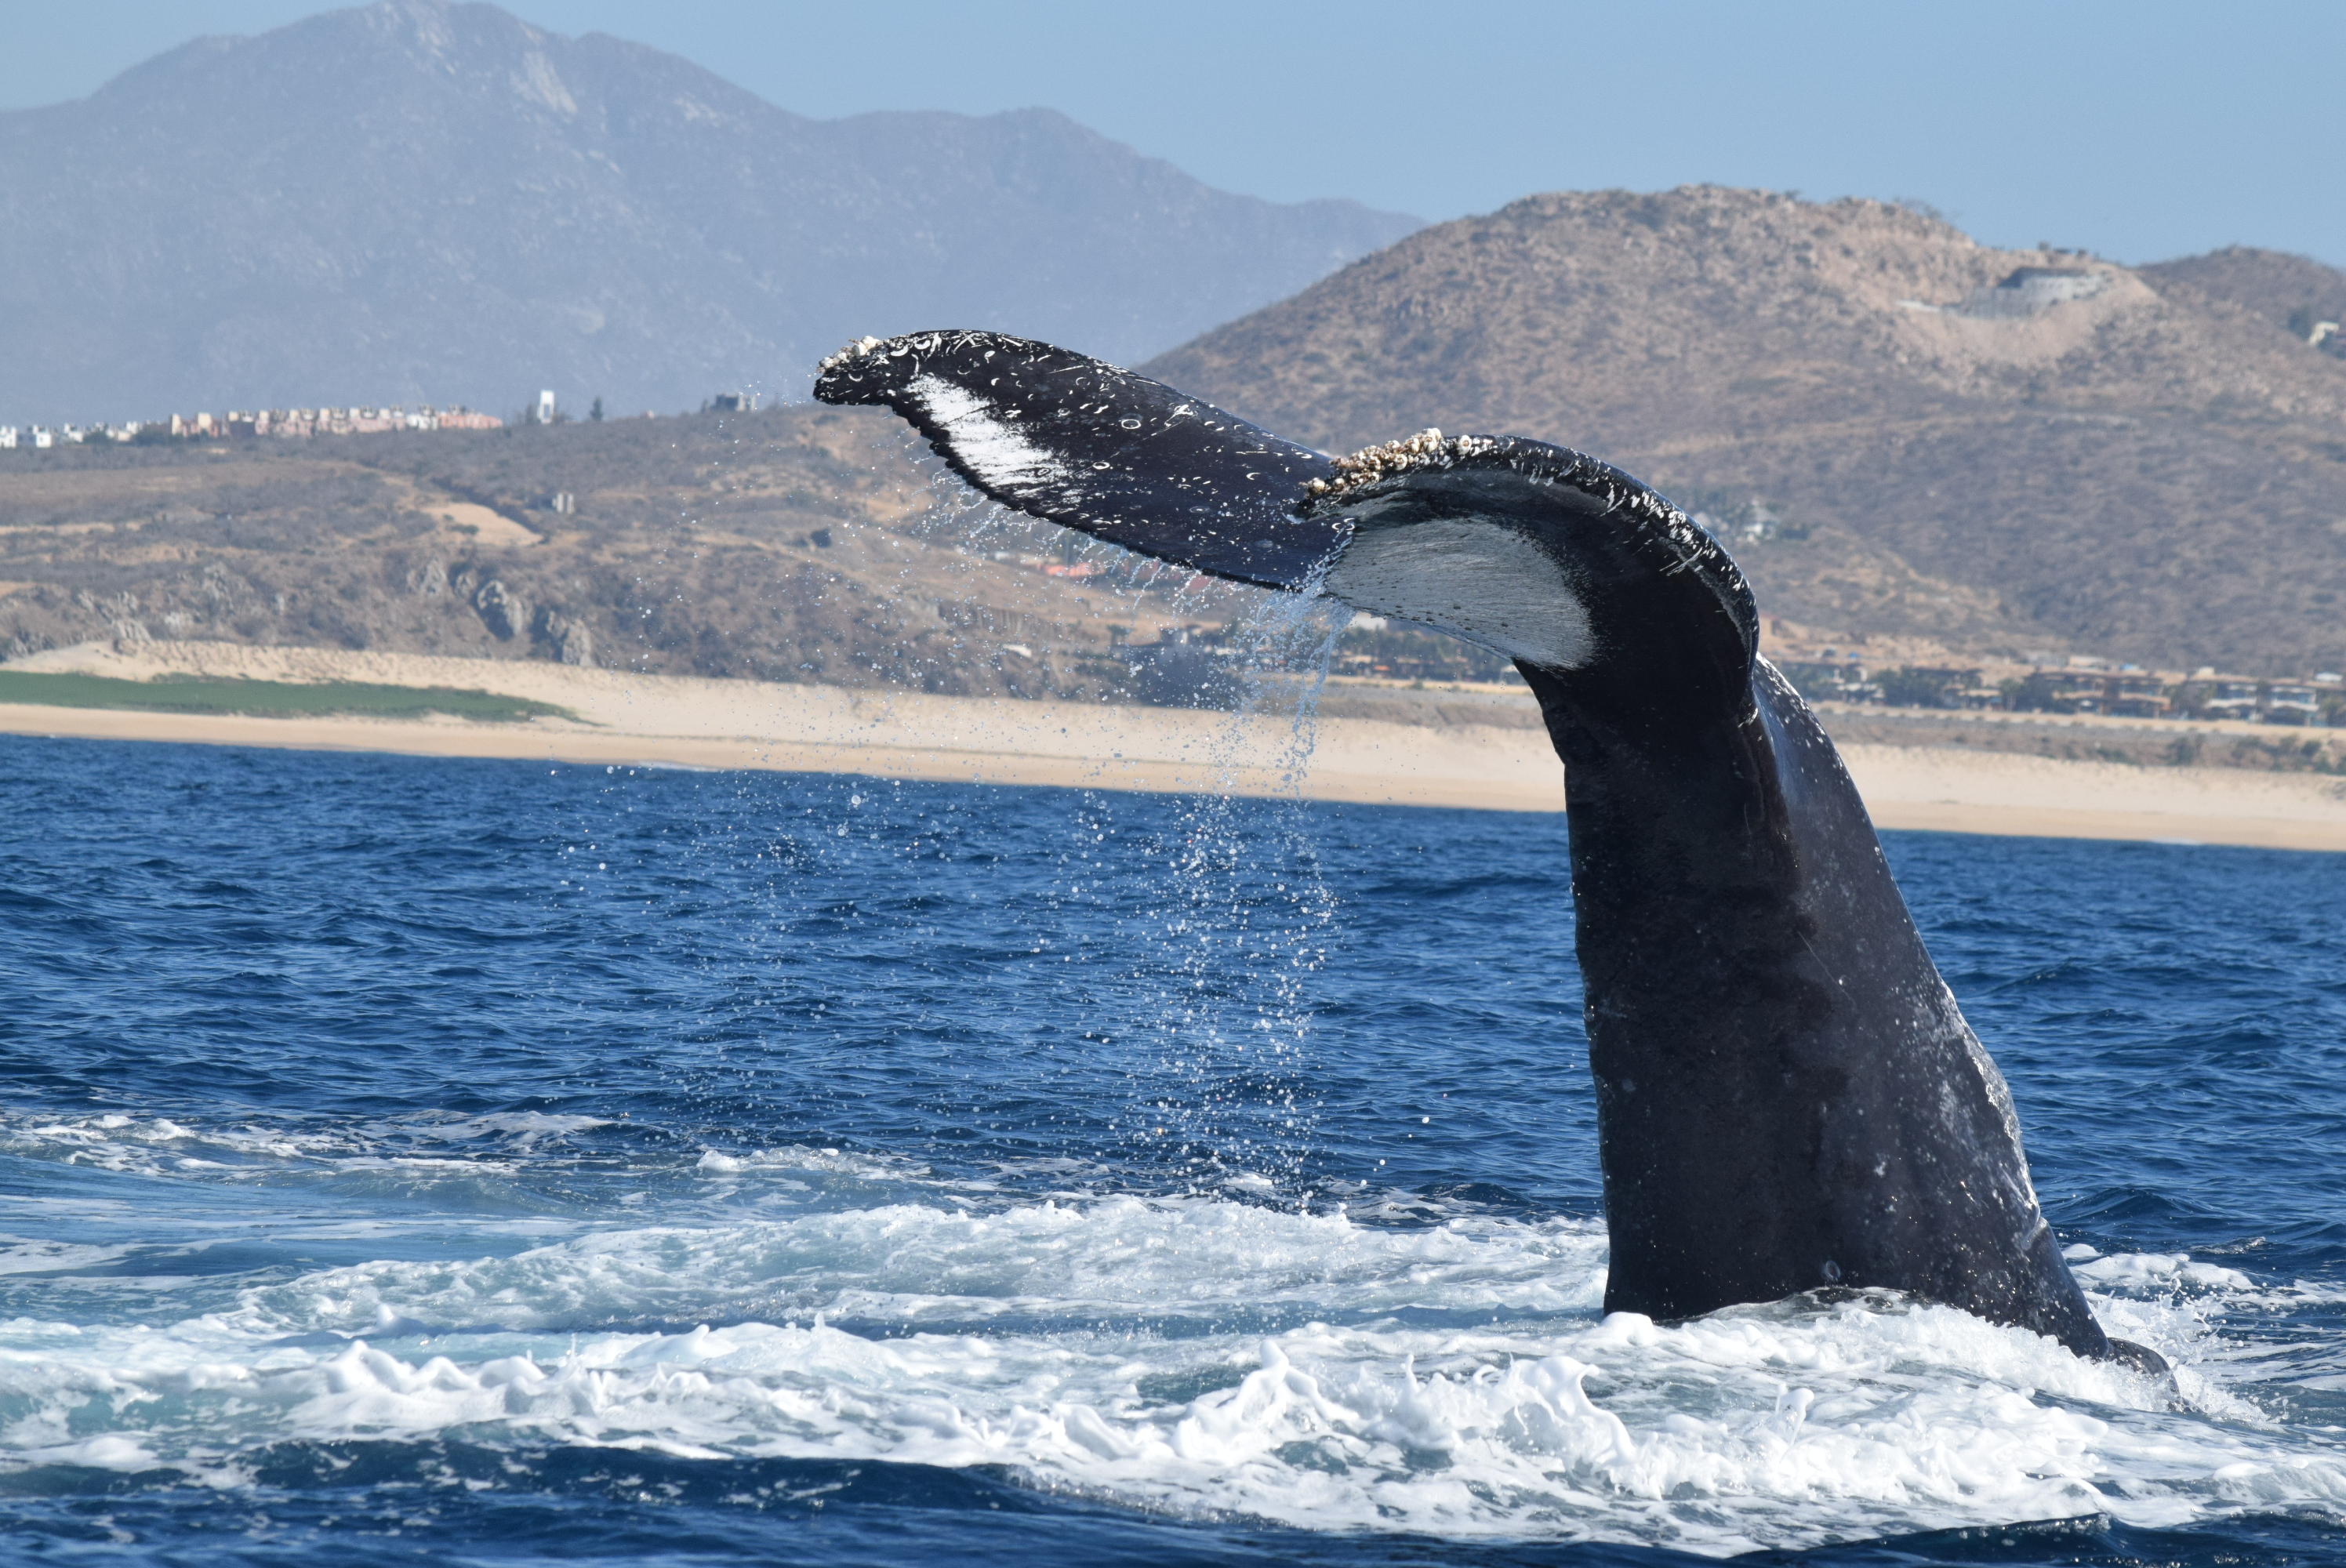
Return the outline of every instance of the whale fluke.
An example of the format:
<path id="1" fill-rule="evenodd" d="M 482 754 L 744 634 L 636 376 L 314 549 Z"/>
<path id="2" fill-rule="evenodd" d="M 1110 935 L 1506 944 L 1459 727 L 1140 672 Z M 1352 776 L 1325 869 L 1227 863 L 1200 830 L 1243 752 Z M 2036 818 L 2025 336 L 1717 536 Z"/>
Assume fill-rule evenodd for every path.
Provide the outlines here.
<path id="1" fill-rule="evenodd" d="M 1005 505 L 1195 569 L 1271 586 L 1324 591 L 1357 608 L 1431 626 L 1507 654 L 1530 685 L 1566 771 L 1573 895 L 1612 1250 L 1605 1306 L 1669 1319 L 1831 1288 L 1890 1288 L 2048 1335 L 2080 1354 L 2163 1370 L 2155 1353 L 2106 1336 L 2065 1261 L 2033 1191 L 2009 1090 L 1939 975 L 1906 910 L 1855 788 L 1808 707 L 1760 653 L 1752 594 L 1725 549 L 1660 494 L 1595 458 L 1536 441 L 1427 433 L 1338 460 L 1285 442 L 1158 383 L 1049 346 L 984 333 L 927 333 L 860 344 L 826 363 L 815 394 L 828 402 L 884 402 L 912 421 L 961 475 Z"/>
<path id="2" fill-rule="evenodd" d="M 1138 552 L 1233 580 L 1276 587 L 1297 587 L 1335 554 L 1347 530 L 1340 519 L 1307 520 L 1299 514 L 1308 483 L 1334 473 L 1333 460 L 1133 372 L 1038 342 L 979 331 L 935 331 L 859 341 L 821 362 L 813 395 L 833 404 L 884 404 L 912 423 L 963 479 L 1005 505 Z"/>

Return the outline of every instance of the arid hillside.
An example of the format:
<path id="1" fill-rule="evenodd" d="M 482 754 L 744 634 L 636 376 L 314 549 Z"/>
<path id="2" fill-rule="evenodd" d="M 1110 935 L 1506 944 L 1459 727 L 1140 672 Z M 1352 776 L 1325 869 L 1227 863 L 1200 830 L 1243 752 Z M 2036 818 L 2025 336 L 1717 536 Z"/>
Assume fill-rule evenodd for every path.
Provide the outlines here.
<path id="1" fill-rule="evenodd" d="M 2076 253 L 1998 251 L 1925 213 L 1855 199 L 1823 206 L 1757 191 L 1693 187 L 1660 195 L 1556 193 L 1425 230 L 1147 365 L 1148 372 L 1295 438 L 1341 452 L 1423 427 L 1529 434 L 1617 461 L 1713 519 L 1757 582 L 1765 609 L 1811 625 L 1932 637 L 1980 654 L 2076 651 L 2188 669 L 2205 664 L 2260 673 L 2346 667 L 2346 360 L 2308 344 L 2289 321 L 2346 297 L 2346 276 L 2301 259 L 2243 250 L 2138 271 Z"/>
<path id="2" fill-rule="evenodd" d="M 2241 249 L 2136 271 L 2074 254 L 1990 250 L 1926 215 L 1872 202 L 1815 205 L 1753 192 L 1691 188 L 1661 196 L 1554 195 L 1424 232 L 1147 367 L 1278 430 L 1338 451 L 1423 426 L 1533 433 L 1611 457 L 1708 517 L 1754 576 L 1777 637 L 1865 636 L 1865 663 L 1935 665 L 2085 652 L 2162 667 L 2276 676 L 2346 668 L 2346 365 L 2290 325 L 2346 299 L 2346 277 L 2299 259 Z M 984 512 L 959 517 L 902 424 L 874 413 L 793 408 L 450 433 L 0 451 L 0 654 L 96 639 L 209 639 L 591 662 L 604 667 L 949 692 L 1148 696 L 1117 644 L 1244 615 L 1250 595 L 1168 577 L 1059 531 Z M 1396 629 L 1351 634 L 1346 658 L 1408 680 L 1492 679 L 1495 670 L 1440 657 Z M 1196 673 L 1204 654 L 1163 655 Z"/>
<path id="3" fill-rule="evenodd" d="M 952 515 L 954 492 L 933 490 L 899 424 L 876 414 L 796 406 L 775 411 L 459 433 L 0 452 L 0 657 L 86 641 L 210 640 L 572 662 L 623 668 L 957 693 L 1119 697 L 1133 680 L 1117 642 L 1154 643 L 1166 626 L 1229 618 L 1239 602 L 1218 585 L 1137 582 L 1131 566 L 1060 559 L 1070 535 L 1003 517 L 984 524 Z"/>
<path id="4" fill-rule="evenodd" d="M 2320 321 L 2346 322 L 2346 274 L 2308 258 L 2246 247 L 2231 247 L 2215 252 L 2147 266 L 2138 270 L 2166 295 L 2186 297 L 2195 292 L 2208 301 L 2239 307 L 2300 339 L 2310 339 Z M 2346 337 L 2330 341 L 2331 352 L 2346 356 Z"/>

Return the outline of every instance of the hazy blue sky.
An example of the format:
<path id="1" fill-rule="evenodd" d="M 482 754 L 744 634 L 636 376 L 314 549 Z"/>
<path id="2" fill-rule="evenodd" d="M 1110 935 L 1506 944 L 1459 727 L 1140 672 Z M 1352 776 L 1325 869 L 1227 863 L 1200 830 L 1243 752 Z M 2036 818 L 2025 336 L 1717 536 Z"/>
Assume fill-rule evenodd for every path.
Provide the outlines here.
<path id="1" fill-rule="evenodd" d="M 1531 190 L 1719 183 L 1925 199 L 1984 240 L 2082 247 L 2138 262 L 2239 242 L 2301 251 L 2346 267 L 2346 0 L 2190 5 L 2162 4 L 1760 5 L 1279 4 L 1274 0 L 1187 0 L 1183 5 L 849 3 L 793 0 L 515 0 L 507 8 L 561 33 L 609 32 L 683 55 L 786 107 L 821 117 L 882 108 L 944 108 L 974 113 L 1044 104 L 1226 188 L 1284 199 L 1338 194 L 1438 219 L 1491 209 Z M 255 33 L 327 7 L 300 0 L 5 0 L 0 107 L 25 107 L 84 96 L 118 70 L 199 33 Z"/>

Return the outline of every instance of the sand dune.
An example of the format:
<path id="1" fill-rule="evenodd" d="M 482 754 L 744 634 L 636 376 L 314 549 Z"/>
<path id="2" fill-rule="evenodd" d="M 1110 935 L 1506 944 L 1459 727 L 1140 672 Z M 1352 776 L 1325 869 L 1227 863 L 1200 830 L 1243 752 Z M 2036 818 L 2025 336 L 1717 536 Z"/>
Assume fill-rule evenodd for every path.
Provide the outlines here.
<path id="1" fill-rule="evenodd" d="M 0 705 L 0 732 L 454 756 L 537 758 L 584 764 L 654 763 L 1084 788 L 1299 795 L 1314 799 L 1515 810 L 1560 810 L 1563 772 L 1540 729 L 1484 724 L 1409 724 L 1359 718 L 1323 718 L 1300 729 L 1290 717 L 976 698 L 630 674 L 547 664 L 199 643 L 153 643 L 128 652 L 93 644 L 12 661 L 10 668 L 85 671 L 141 679 L 164 673 L 472 687 L 560 705 L 578 717 L 511 724 L 340 718 L 262 718 Z M 2261 774 L 2235 769 L 2140 768 L 1938 748 L 1851 745 L 1843 751 L 1878 824 L 1890 828 L 2346 850 L 2346 783 L 2322 776 Z"/>

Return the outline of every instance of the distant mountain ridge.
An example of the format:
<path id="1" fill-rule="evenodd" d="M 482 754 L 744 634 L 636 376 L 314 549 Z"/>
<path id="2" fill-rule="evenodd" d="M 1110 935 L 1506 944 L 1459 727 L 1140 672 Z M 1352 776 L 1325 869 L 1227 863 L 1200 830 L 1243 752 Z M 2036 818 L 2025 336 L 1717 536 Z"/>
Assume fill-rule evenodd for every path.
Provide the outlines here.
<path id="1" fill-rule="evenodd" d="M 599 34 L 574 39 L 537 30 L 490 5 L 385 0 L 246 38 L 201 38 L 130 69 L 84 101 L 0 115 L 0 422 L 123 419 L 199 407 L 435 401 L 507 410 L 546 385 L 577 408 L 599 392 L 616 408 L 674 410 L 737 386 L 795 394 L 813 361 L 851 336 L 947 324 L 998 327 L 1137 360 L 1292 290 L 1420 226 L 1344 200 L 1281 205 L 1221 192 L 1042 108 L 983 117 L 907 112 L 820 122 L 787 112 L 683 59 Z"/>
<path id="2" fill-rule="evenodd" d="M 1547 438 L 1617 462 L 1693 507 L 1781 520 L 1731 541 L 1769 612 L 1810 625 L 1940 638 L 1984 652 L 2068 649 L 2189 669 L 2203 663 L 2274 672 L 2346 669 L 2346 361 L 2309 345 L 2288 322 L 2346 297 L 2346 276 L 2301 258 L 2240 250 L 2136 270 L 2077 253 L 1996 250 L 1928 215 L 1878 201 L 1810 203 L 1767 192 L 1694 186 L 1666 193 L 1555 193 L 1424 230 L 1143 368 L 1294 439 L 1341 452 L 1425 426 Z"/>

